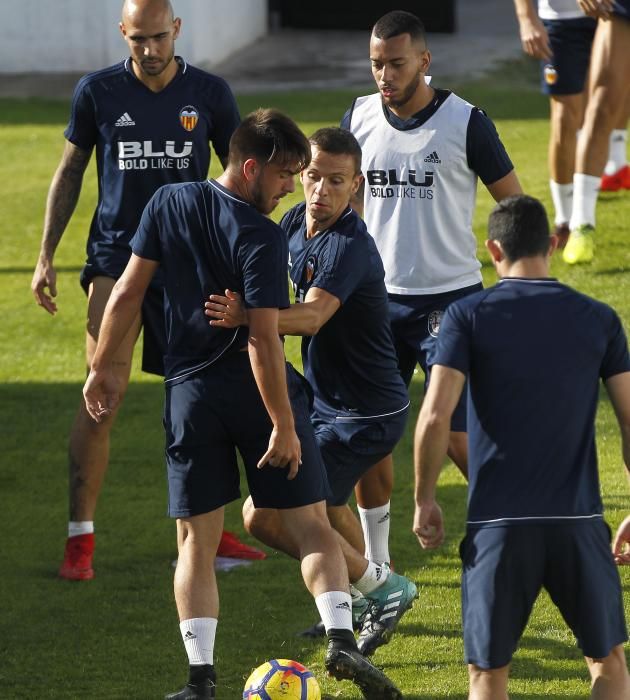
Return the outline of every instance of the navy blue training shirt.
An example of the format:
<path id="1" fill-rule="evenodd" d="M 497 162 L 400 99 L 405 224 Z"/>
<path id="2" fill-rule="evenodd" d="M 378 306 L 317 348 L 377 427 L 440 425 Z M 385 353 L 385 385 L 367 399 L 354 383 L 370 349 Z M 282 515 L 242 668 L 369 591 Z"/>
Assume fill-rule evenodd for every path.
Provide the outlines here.
<path id="1" fill-rule="evenodd" d="M 72 102 L 70 122 L 64 133 L 67 140 L 83 150 L 95 148 L 98 173 L 98 204 L 91 224 L 87 247 L 88 260 L 95 262 L 100 270 L 118 278 L 130 256 L 129 241 L 137 229 L 143 209 L 155 191 L 164 184 L 202 180 L 207 177 L 210 160 L 210 141 L 219 157 L 227 156 L 230 137 L 240 122 L 238 110 L 230 89 L 224 80 L 187 64 L 178 57 L 179 72 L 161 92 L 153 92 L 134 76 L 130 59 L 108 68 L 84 76 L 76 86 Z"/>
<path id="2" fill-rule="evenodd" d="M 434 363 L 456 369 L 469 376 L 468 419 L 469 460 L 468 525 L 478 527 L 581 518 L 601 517 L 602 510 L 597 465 L 594 422 L 599 395 L 599 381 L 630 370 L 630 360 L 625 334 L 617 314 L 608 306 L 551 279 L 504 278 L 495 286 L 450 304 L 441 323 Z"/>
<path id="3" fill-rule="evenodd" d="M 132 252 L 139 257 L 160 262 L 164 281 L 167 340 L 167 353 L 165 357 L 165 381 L 180 381 L 211 364 L 226 352 L 245 348 L 248 335 L 247 328 L 225 329 L 210 326 L 204 312 L 204 303 L 211 293 L 223 294 L 228 288 L 241 294 L 246 308 L 285 308 L 290 305 L 286 275 L 288 256 L 286 237 L 280 227 L 233 193 L 214 181 L 163 186 L 155 193 L 144 211 L 138 230 L 131 243 Z"/>
<path id="4" fill-rule="evenodd" d="M 331 228 L 323 231 L 310 239 L 306 237 L 305 204 L 300 203 L 285 214 L 280 224 L 289 238 L 290 276 L 298 303 L 303 300 L 311 287 L 319 288 L 339 298 L 341 306 L 313 337 L 304 337 L 302 343 L 302 357 L 306 377 L 313 388 L 315 396 L 314 409 L 322 415 L 346 419 L 384 416 L 404 409 L 409 403 L 406 387 L 399 373 L 389 322 L 387 295 L 384 282 L 384 269 L 373 239 L 368 233 L 364 223 L 352 209 L 348 208 Z"/>

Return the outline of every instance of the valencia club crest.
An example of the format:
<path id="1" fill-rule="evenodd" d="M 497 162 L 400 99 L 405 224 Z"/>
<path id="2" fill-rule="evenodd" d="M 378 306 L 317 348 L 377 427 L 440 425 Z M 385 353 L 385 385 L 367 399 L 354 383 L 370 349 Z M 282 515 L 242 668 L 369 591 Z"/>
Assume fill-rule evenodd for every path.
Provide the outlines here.
<path id="1" fill-rule="evenodd" d="M 199 117 L 199 112 L 193 105 L 189 105 L 184 107 L 180 110 L 179 117 L 180 122 L 184 129 L 189 132 L 193 130 L 197 124 Z"/>

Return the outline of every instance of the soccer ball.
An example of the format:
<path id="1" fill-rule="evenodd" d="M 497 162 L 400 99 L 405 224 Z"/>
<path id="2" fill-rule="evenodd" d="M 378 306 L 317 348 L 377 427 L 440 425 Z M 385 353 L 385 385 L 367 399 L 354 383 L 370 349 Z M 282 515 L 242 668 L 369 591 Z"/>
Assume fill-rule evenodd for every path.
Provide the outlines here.
<path id="1" fill-rule="evenodd" d="M 321 700 L 321 692 L 317 681 L 312 672 L 298 662 L 284 659 L 272 659 L 255 669 L 246 682 L 243 693 L 243 700 Z"/>

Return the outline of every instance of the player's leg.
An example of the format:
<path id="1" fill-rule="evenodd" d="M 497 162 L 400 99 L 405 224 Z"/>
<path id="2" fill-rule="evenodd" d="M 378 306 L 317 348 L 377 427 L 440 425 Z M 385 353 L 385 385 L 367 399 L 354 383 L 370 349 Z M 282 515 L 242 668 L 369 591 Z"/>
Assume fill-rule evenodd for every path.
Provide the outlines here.
<path id="1" fill-rule="evenodd" d="M 393 488 L 394 475 L 393 456 L 390 454 L 383 457 L 361 476 L 355 487 L 355 496 L 364 537 L 366 558 L 383 563 L 389 564 L 391 560 L 389 548 L 390 518 L 390 501 Z M 414 350 L 415 329 L 413 323 L 415 310 L 412 303 L 400 295 L 389 295 L 389 309 L 391 326 L 400 373 L 406 385 L 410 385 L 416 364 L 416 356 Z M 411 329 L 412 337 L 408 337 Z"/>
<path id="2" fill-rule="evenodd" d="M 258 508 L 275 508 L 281 523 L 281 530 L 291 531 L 291 546 L 296 548 L 305 584 L 314 597 L 329 639 L 329 644 L 325 662 L 328 672 L 338 679 L 348 678 L 360 687 L 366 698 L 401 698 L 400 693 L 386 676 L 369 663 L 358 651 L 352 629 L 352 612 L 347 568 L 337 534 L 333 531 L 327 518 L 324 500 L 329 494 L 325 468 L 316 442 L 309 411 L 309 400 L 304 390 L 303 381 L 292 368 L 287 368 L 287 381 L 295 422 L 295 426 L 302 448 L 302 462 L 295 478 L 289 481 L 284 470 L 267 466 L 260 469 L 255 466 L 266 446 L 271 426 L 254 383 L 249 395 L 239 395 L 239 406 L 260 404 L 260 426 L 266 425 L 266 433 L 260 432 L 250 418 L 247 426 L 253 438 L 239 442 L 239 450 L 243 458 L 253 504 Z"/>
<path id="3" fill-rule="evenodd" d="M 352 618 L 347 569 L 339 542 L 328 521 L 324 501 L 295 509 L 281 509 L 277 511 L 284 527 L 297 534 L 294 541 L 298 546 L 302 575 L 306 586 L 313 596 L 326 630 L 329 643 L 325 663 L 327 671 L 336 678 L 352 680 L 362 691 L 365 697 L 374 699 L 402 698 L 400 692 L 383 673 L 370 664 L 358 651 L 352 630 Z"/>
<path id="4" fill-rule="evenodd" d="M 569 223 L 571 215 L 577 133 L 582 124 L 587 93 L 587 76 L 593 38 L 597 22 L 591 18 L 584 17 L 580 19 L 560 20 L 544 20 L 552 52 L 551 63 L 542 62 L 542 92 L 550 97 L 550 132 L 548 152 L 548 161 L 550 177 L 550 188 L 555 211 L 554 222 L 554 234 L 558 236 L 560 249 L 565 246 L 569 235 Z"/>
<path id="5" fill-rule="evenodd" d="M 509 673 L 509 665 L 500 668 L 488 669 L 479 668 L 473 664 L 469 664 L 468 669 L 470 686 L 468 700 L 508 700 L 507 688 Z"/>
<path id="6" fill-rule="evenodd" d="M 397 624 L 402 616 L 412 605 L 417 596 L 417 587 L 406 578 L 373 561 L 369 561 L 339 533 L 333 529 L 347 569 L 349 582 L 353 584 L 359 594 L 351 600 L 353 626 L 359 626 L 372 603 L 374 608 L 370 614 L 371 624 L 365 635 L 369 642 L 359 639 L 361 652 L 369 656 L 379 646 L 389 641 Z M 250 496 L 245 502 L 243 508 L 243 519 L 246 531 L 271 548 L 285 553 L 295 559 L 302 560 L 302 532 L 296 524 L 288 524 L 283 510 L 255 507 Z M 323 626 L 317 625 L 303 633 L 304 636 L 322 636 L 325 631 L 325 619 Z M 385 624 L 379 619 L 385 614 Z"/>
<path id="7" fill-rule="evenodd" d="M 622 645 L 628 638 L 624 617 L 623 596 L 619 574 L 611 552 L 609 527 L 600 519 L 590 520 L 579 520 L 548 527 L 547 543 L 548 561 L 544 585 L 574 634 L 585 656 L 592 680 L 592 698 L 630 698 L 630 682 Z"/>
<path id="8" fill-rule="evenodd" d="M 174 579 L 174 592 L 182 637 L 189 661 L 189 677 L 187 685 L 181 690 L 166 696 L 167 700 L 180 700 L 210 698 L 215 698 L 214 647 L 219 609 L 219 597 L 214 565 L 215 557 L 223 525 L 224 507 L 211 512 L 177 520 L 178 559 Z"/>
<path id="9" fill-rule="evenodd" d="M 355 488 L 355 494 L 365 545 L 365 555 L 368 559 L 382 563 L 390 563 L 389 539 L 390 525 L 390 500 L 393 489 L 394 468 L 393 463 L 393 456 L 390 454 L 380 460 L 360 478 Z"/>
<path id="10" fill-rule="evenodd" d="M 189 659 L 189 679 L 183 689 L 167 696 L 173 700 L 187 700 L 191 698 L 214 698 L 216 680 L 213 653 L 219 606 L 217 584 L 214 571 L 214 561 L 223 525 L 224 505 L 239 497 L 239 474 L 236 454 L 230 428 L 225 426 L 224 415 L 233 416 L 236 409 L 228 403 L 229 392 L 239 396 L 238 373 L 227 376 L 230 370 L 229 362 L 225 361 L 215 371 L 196 374 L 180 383 L 166 385 L 164 417 L 168 484 L 168 509 L 170 517 L 177 519 L 178 559 L 174 583 L 175 597 L 179 616 L 181 636 Z"/>
<path id="11" fill-rule="evenodd" d="M 575 153 L 577 141 L 577 133 L 582 123 L 586 99 L 586 91 L 579 94 L 568 95 L 564 94 L 550 95 L 550 132 L 548 154 L 548 161 L 550 176 L 550 189 L 554 206 L 554 234 L 558 236 L 560 249 L 565 246 L 569 235 L 569 221 L 571 216 L 573 185 L 573 176 L 575 164 Z"/>
<path id="12" fill-rule="evenodd" d="M 351 547 L 358 552 L 363 553 L 365 549 L 363 530 L 357 517 L 348 504 L 338 506 L 333 506 L 327 507 L 327 512 L 329 520 L 333 529 L 341 535 Z"/>
<path id="13" fill-rule="evenodd" d="M 111 430 L 117 411 L 100 423 L 96 423 L 89 415 L 82 397 L 71 430 L 69 444 L 69 531 L 64 560 L 58 574 L 64 578 L 75 580 L 91 579 L 94 574 L 92 567 L 92 558 L 94 547 L 94 530 L 93 523 L 96 506 L 109 460 L 109 443 Z M 89 368 L 96 346 L 104 310 L 115 282 L 112 278 L 98 276 L 94 278 L 89 285 L 86 342 L 86 361 Z M 121 396 L 125 393 L 129 380 L 133 350 L 142 320 L 138 317 L 122 342 L 113 359 L 113 366 L 120 383 Z"/>
<path id="14" fill-rule="evenodd" d="M 591 694 L 592 700 L 614 700 L 618 698 L 630 698 L 630 680 L 623 645 L 616 645 L 608 656 L 602 659 L 597 659 L 589 657 L 585 657 L 592 681 Z"/>
<path id="15" fill-rule="evenodd" d="M 468 665 L 470 681 L 470 700 L 505 700 L 507 696 L 507 683 L 510 663 L 543 582 L 545 552 L 543 534 L 538 526 L 533 525 L 525 527 L 514 526 L 476 529 L 468 529 L 459 549 L 462 562 L 462 585 L 461 589 L 465 660 Z"/>
<path id="16" fill-rule="evenodd" d="M 458 299 L 481 290 L 483 285 L 478 284 L 448 293 L 427 297 L 418 319 L 419 331 L 416 348 L 416 357 L 425 374 L 425 393 L 430 381 L 432 359 L 435 352 L 441 319 L 449 304 Z M 447 454 L 451 460 L 467 480 L 468 474 L 468 452 L 466 411 L 467 393 L 466 386 L 452 415 Z M 416 421 L 416 433 L 414 433 L 414 454 L 417 454 L 417 431 L 418 425 Z"/>
<path id="17" fill-rule="evenodd" d="M 582 131 L 577 147 L 576 170 L 574 177 L 574 195 L 571 222 L 571 236 L 563 254 L 563 258 L 568 264 L 587 263 L 592 260 L 594 251 L 593 234 L 595 227 L 595 211 L 601 176 L 607 160 L 609 137 L 626 99 L 628 91 L 628 76 L 630 72 L 630 21 L 614 15 L 607 21 L 599 21 L 593 45 L 591 64 L 589 98 Z"/>
<path id="18" fill-rule="evenodd" d="M 630 91 L 629 91 L 622 111 L 610 135 L 608 158 L 604 170 L 600 187 L 601 191 L 615 192 L 621 189 L 630 189 L 630 169 L 627 158 L 628 124 L 630 117 Z"/>

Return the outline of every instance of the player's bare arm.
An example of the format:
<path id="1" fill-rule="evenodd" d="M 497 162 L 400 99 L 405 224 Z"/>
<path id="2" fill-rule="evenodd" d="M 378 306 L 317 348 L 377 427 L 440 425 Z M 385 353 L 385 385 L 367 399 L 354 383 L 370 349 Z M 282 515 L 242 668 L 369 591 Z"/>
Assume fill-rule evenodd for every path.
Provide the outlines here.
<path id="1" fill-rule="evenodd" d="M 84 150 L 67 141 L 61 161 L 54 175 L 49 191 L 46 206 L 44 228 L 39 256 L 31 284 L 31 289 L 37 303 L 51 314 L 56 314 L 57 306 L 54 300 L 57 294 L 56 283 L 56 272 L 53 266 L 53 256 L 76 206 L 81 189 L 83 177 L 92 152 Z"/>
<path id="2" fill-rule="evenodd" d="M 312 286 L 307 293 L 304 302 L 293 304 L 288 308 L 279 311 L 278 330 L 281 335 L 312 336 L 317 334 L 320 329 L 334 314 L 341 307 L 341 302 L 337 297 L 322 289 Z M 218 295 L 211 295 L 205 305 L 205 314 L 212 319 L 210 325 L 226 328 L 234 328 L 241 325 L 248 325 L 247 313 L 239 294 L 226 289 L 226 296 Z"/>
<path id="3" fill-rule="evenodd" d="M 622 454 L 627 478 L 630 483 L 630 372 L 625 372 L 611 377 L 605 382 L 606 389 L 614 409 L 620 429 L 622 444 Z M 614 538 L 612 547 L 615 560 L 618 565 L 630 565 L 630 515 L 620 525 Z"/>
<path id="4" fill-rule="evenodd" d="M 626 470 L 626 474 L 630 480 L 630 372 L 624 372 L 608 378 L 605 383 L 606 389 L 612 403 L 620 429 L 622 444 L 622 455 Z"/>
<path id="5" fill-rule="evenodd" d="M 118 380 L 112 368 L 112 359 L 116 351 L 140 312 L 145 293 L 158 266 L 156 261 L 144 259 L 132 254 L 131 258 L 123 274 L 114 286 L 105 310 L 99 334 L 97 347 L 93 359 L 90 372 L 83 390 L 87 411 L 96 422 L 101 422 L 110 415 L 117 406 L 120 400 Z"/>
<path id="6" fill-rule="evenodd" d="M 273 424 L 273 428 L 267 452 L 260 459 L 257 467 L 261 468 L 268 464 L 274 467 L 288 467 L 288 479 L 296 477 L 301 458 L 301 446 L 294 427 L 294 420 L 287 389 L 285 360 L 283 346 L 278 333 L 278 309 L 260 308 L 248 310 L 249 329 L 248 350 L 252 368 L 261 397 Z"/>
<path id="7" fill-rule="evenodd" d="M 341 305 L 340 299 L 321 288 L 311 287 L 307 293 L 303 302 L 296 304 L 292 304 L 289 308 L 281 310 L 279 316 L 279 332 L 284 335 L 311 336 L 316 335 L 320 329 L 337 311 Z"/>
<path id="8" fill-rule="evenodd" d="M 524 194 L 515 171 L 511 170 L 507 175 L 491 184 L 485 186 L 496 202 L 498 202 L 509 196 L 520 194 Z"/>
<path id="9" fill-rule="evenodd" d="M 552 53 L 547 32 L 537 13 L 534 0 L 514 0 L 516 14 L 519 24 L 519 29 L 522 46 L 525 53 L 531 57 L 543 60 L 551 60 Z"/>
<path id="10" fill-rule="evenodd" d="M 615 535 L 612 546 L 615 562 L 619 565 L 630 565 L 630 516 L 627 516 L 619 526 Z"/>
<path id="11" fill-rule="evenodd" d="M 448 449 L 452 414 L 457 404 L 465 383 L 465 376 L 457 370 L 436 364 L 432 369 L 431 381 L 422 405 L 416 428 L 414 443 L 415 485 L 415 506 L 413 529 L 423 549 L 432 549 L 441 545 L 444 539 L 444 529 L 442 515 L 435 497 L 438 478 Z"/>

